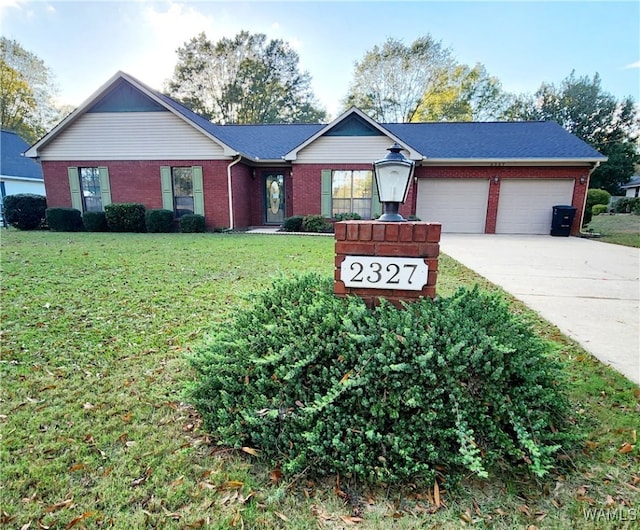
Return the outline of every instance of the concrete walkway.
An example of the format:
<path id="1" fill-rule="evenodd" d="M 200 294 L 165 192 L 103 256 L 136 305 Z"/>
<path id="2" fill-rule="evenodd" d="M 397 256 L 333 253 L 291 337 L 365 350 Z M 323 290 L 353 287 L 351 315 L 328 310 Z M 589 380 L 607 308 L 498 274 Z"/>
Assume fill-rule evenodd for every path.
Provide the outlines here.
<path id="1" fill-rule="evenodd" d="M 634 382 L 640 384 L 640 249 L 627 247 L 572 237 L 503 235 L 442 234 L 440 250 L 506 290 L 579 343 L 602 362 L 610 365 Z"/>

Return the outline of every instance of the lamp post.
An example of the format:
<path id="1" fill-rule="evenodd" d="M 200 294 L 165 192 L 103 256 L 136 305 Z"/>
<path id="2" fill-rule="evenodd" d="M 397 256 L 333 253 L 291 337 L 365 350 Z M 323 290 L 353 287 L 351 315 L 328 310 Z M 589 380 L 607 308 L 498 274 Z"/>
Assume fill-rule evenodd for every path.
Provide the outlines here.
<path id="1" fill-rule="evenodd" d="M 404 157 L 401 153 L 402 148 L 398 143 L 394 143 L 388 150 L 389 152 L 386 157 L 373 163 L 373 168 L 377 187 L 380 200 L 383 205 L 383 215 L 377 220 L 388 222 L 400 222 L 407 221 L 398 213 L 400 204 L 406 201 L 409 185 L 414 172 L 415 162 Z"/>

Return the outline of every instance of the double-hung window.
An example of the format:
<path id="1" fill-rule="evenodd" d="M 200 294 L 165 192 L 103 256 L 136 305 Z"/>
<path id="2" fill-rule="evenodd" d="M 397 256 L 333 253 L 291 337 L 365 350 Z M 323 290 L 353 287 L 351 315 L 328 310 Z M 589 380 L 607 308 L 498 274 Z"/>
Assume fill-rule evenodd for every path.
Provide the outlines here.
<path id="1" fill-rule="evenodd" d="M 364 219 L 371 219 L 373 216 L 373 172 L 370 170 L 335 170 L 332 172 L 331 193 L 332 205 L 331 214 L 333 218 L 337 214 L 348 213 L 355 213 Z"/>
<path id="2" fill-rule="evenodd" d="M 105 206 L 111 204 L 111 196 L 109 172 L 107 167 L 68 167 L 68 173 L 72 207 L 83 212 L 94 211 L 103 211 Z"/>
<path id="3" fill-rule="evenodd" d="M 163 208 L 174 212 L 176 218 L 189 214 L 195 214 L 204 215 L 203 171 L 201 166 L 161 166 L 160 171 Z"/>

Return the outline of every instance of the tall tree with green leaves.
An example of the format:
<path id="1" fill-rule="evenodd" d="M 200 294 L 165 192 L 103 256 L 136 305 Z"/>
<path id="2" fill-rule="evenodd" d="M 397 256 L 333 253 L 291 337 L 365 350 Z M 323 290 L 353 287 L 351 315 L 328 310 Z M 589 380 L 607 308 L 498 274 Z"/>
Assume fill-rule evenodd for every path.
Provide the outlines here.
<path id="1" fill-rule="evenodd" d="M 299 56 L 287 43 L 279 39 L 268 41 L 266 35 L 242 31 L 233 38 L 223 38 L 214 43 L 202 33 L 190 40 L 177 50 L 178 59 L 173 76 L 167 83 L 168 93 L 196 112 L 217 123 L 306 123 L 323 121 L 327 115 L 317 104 L 311 88 L 311 79 L 308 73 L 299 71 Z"/>
<path id="2" fill-rule="evenodd" d="M 382 46 L 374 46 L 355 66 L 354 77 L 344 102 L 345 106 L 356 106 L 378 121 L 385 122 L 437 121 L 461 121 L 491 119 L 502 107 L 504 94 L 499 81 L 488 74 L 485 67 L 480 64 L 471 67 L 457 63 L 454 59 L 450 50 L 428 34 L 407 45 L 395 38 L 388 38 Z"/>
<path id="3" fill-rule="evenodd" d="M 17 41 L 0 36 L 0 117 L 3 128 L 15 131 L 28 142 L 33 142 L 46 132 L 60 116 L 60 111 L 56 108 L 53 99 L 57 91 L 53 78 L 53 74 L 43 61 L 34 54 L 24 49 Z"/>
<path id="4" fill-rule="evenodd" d="M 354 77 L 345 100 L 345 106 L 356 106 L 373 118 L 381 122 L 407 122 L 412 121 L 419 107 L 425 92 L 440 86 L 445 72 L 449 71 L 454 64 L 450 51 L 442 46 L 441 42 L 434 40 L 430 35 L 426 35 L 407 45 L 395 38 L 388 38 L 381 47 L 376 45 L 364 55 L 363 59 L 355 64 Z"/>
<path id="5" fill-rule="evenodd" d="M 609 158 L 594 171 L 590 180 L 590 187 L 604 189 L 613 194 L 619 194 L 621 185 L 627 182 L 634 173 L 636 164 L 640 163 L 638 144 L 640 121 L 636 104 L 630 96 L 620 101 L 601 87 L 600 75 L 577 77 L 574 71 L 558 85 L 543 83 L 534 96 L 526 95 L 516 97 L 502 116 L 507 119 L 548 120 L 555 121 Z"/>
<path id="6" fill-rule="evenodd" d="M 424 93 L 412 120 L 420 122 L 429 121 L 487 121 L 495 118 L 503 109 L 508 97 L 503 90 L 500 82 L 496 77 L 489 75 L 484 65 L 479 63 L 472 67 L 462 64 L 455 64 L 450 68 L 442 71 L 440 81 Z"/>

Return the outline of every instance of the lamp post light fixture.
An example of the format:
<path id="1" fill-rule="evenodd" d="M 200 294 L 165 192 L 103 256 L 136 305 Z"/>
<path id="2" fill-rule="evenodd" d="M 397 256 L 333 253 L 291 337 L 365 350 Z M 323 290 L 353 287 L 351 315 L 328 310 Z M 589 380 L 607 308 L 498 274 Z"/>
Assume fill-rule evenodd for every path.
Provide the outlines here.
<path id="1" fill-rule="evenodd" d="M 415 162 L 404 157 L 401 152 L 402 148 L 398 143 L 394 143 L 388 150 L 389 152 L 386 157 L 373 163 L 374 174 L 380 200 L 383 206 L 383 215 L 377 220 L 387 222 L 400 222 L 407 221 L 398 213 L 400 204 L 405 202 L 407 197 L 410 182 L 414 172 Z"/>

